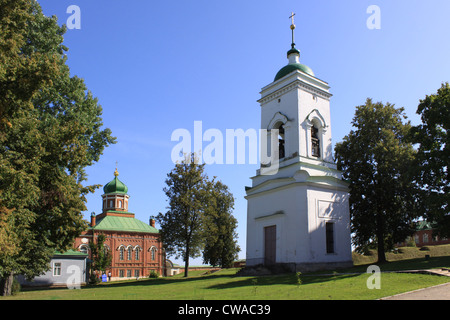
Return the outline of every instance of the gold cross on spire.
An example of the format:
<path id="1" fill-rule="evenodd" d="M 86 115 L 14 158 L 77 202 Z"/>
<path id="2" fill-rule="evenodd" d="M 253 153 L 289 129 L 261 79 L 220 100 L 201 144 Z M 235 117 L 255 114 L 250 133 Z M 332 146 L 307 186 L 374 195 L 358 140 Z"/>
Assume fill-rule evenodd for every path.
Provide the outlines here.
<path id="1" fill-rule="evenodd" d="M 116 170 L 115 168 L 114 176 L 116 176 L 116 178 L 119 174 L 117 169 L 118 165 L 118 161 L 116 161 Z"/>
<path id="2" fill-rule="evenodd" d="M 292 45 L 291 45 L 293 49 L 295 47 L 294 32 L 294 31 L 296 27 L 294 23 L 294 18 L 295 14 L 296 13 L 292 12 L 290 17 L 289 17 L 291 20 L 291 25 L 290 27 L 292 31 Z"/>
<path id="3" fill-rule="evenodd" d="M 290 25 L 294 26 L 295 29 L 294 18 L 295 15 L 297 15 L 293 12 L 292 12 L 290 17 L 289 17 L 291 20 L 292 24 Z"/>

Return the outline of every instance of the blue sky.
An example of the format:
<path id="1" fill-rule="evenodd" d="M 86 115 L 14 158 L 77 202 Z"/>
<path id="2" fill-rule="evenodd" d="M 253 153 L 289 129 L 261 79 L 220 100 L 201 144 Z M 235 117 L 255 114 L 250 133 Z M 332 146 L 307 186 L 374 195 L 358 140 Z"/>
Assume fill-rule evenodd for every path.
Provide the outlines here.
<path id="1" fill-rule="evenodd" d="M 107 148 L 98 163 L 87 169 L 89 184 L 105 184 L 112 180 L 116 160 L 121 180 L 128 186 L 130 198 L 129 209 L 141 220 L 147 222 L 149 218 L 167 210 L 167 200 L 163 191 L 167 174 L 174 166 L 171 160 L 171 150 L 178 143 L 170 141 L 172 132 L 180 127 L 193 132 L 194 121 L 202 121 L 203 129 L 216 128 L 225 133 L 226 129 L 258 129 L 260 124 L 260 108 L 258 102 L 260 89 L 272 82 L 277 71 L 287 63 L 286 54 L 290 47 L 290 13 L 295 11 L 296 45 L 301 51 L 301 62 L 312 68 L 316 76 L 331 85 L 331 127 L 334 143 L 339 142 L 350 130 L 355 107 L 364 103 L 368 97 L 402 107 L 414 125 L 421 121 L 415 113 L 419 100 L 437 91 L 442 82 L 450 81 L 450 43 L 448 35 L 450 28 L 450 2 L 446 0 L 419 1 L 415 0 L 349 0 L 343 1 L 319 0 L 315 1 L 197 0 L 185 1 L 125 0 L 39 0 L 45 15 L 57 15 L 59 24 L 65 24 L 71 13 L 66 12 L 69 5 L 77 5 L 81 11 L 81 29 L 67 30 L 64 43 L 68 48 L 68 63 L 72 74 L 82 78 L 102 106 L 104 123 L 118 139 L 118 143 Z M 245 186 L 249 186 L 258 166 L 249 164 L 239 165 L 208 165 L 205 170 L 210 177 L 215 176 L 228 186 L 235 197 L 234 215 L 238 220 L 240 258 L 245 258 L 246 214 Z M 377 5 L 381 12 L 381 29 L 370 30 L 365 23 L 371 15 L 366 12 L 369 5 Z M 86 220 L 92 211 L 100 214 L 102 189 L 88 196 Z M 200 264 L 202 259 L 195 259 L 190 264 Z"/>

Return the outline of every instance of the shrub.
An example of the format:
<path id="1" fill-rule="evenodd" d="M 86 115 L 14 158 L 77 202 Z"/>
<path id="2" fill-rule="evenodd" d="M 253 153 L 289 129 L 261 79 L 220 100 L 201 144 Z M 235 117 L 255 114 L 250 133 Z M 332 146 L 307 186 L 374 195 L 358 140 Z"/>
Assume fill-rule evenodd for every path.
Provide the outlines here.
<path id="1" fill-rule="evenodd" d="M 299 287 L 302 283 L 301 277 L 302 273 L 301 272 L 297 272 L 296 274 L 297 280 L 297 287 Z"/>
<path id="2" fill-rule="evenodd" d="M 149 278 L 158 278 L 159 276 L 155 270 L 151 270 L 149 274 Z"/>
<path id="3" fill-rule="evenodd" d="M 89 284 L 94 285 L 98 284 L 99 282 L 100 284 L 100 280 L 96 274 L 92 273 L 91 273 L 89 277 Z"/>

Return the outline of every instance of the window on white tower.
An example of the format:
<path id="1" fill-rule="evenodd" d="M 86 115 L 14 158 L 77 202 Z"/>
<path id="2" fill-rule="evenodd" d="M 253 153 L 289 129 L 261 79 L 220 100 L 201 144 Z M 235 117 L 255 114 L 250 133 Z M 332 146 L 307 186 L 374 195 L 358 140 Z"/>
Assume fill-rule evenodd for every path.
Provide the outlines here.
<path id="1" fill-rule="evenodd" d="M 328 223 L 327 221 L 326 226 L 326 250 L 327 254 L 330 254 L 335 252 L 334 249 L 334 223 Z"/>
<path id="2" fill-rule="evenodd" d="M 312 151 L 312 155 L 315 157 L 320 157 L 320 147 L 319 130 L 314 124 L 311 128 L 311 135 Z"/>
<path id="3" fill-rule="evenodd" d="M 281 125 L 278 128 L 278 139 L 279 155 L 279 159 L 281 159 L 285 157 L 285 132 L 283 124 L 279 124 Z"/>

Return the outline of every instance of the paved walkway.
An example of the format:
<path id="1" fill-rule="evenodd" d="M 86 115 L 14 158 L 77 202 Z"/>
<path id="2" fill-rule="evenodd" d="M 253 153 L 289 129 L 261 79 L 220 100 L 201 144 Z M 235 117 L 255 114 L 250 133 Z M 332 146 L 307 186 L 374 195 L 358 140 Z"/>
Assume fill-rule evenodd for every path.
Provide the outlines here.
<path id="1" fill-rule="evenodd" d="M 450 300 L 450 283 L 448 283 L 428 288 L 421 289 L 410 292 L 400 294 L 388 297 L 382 298 L 379 300 Z"/>
<path id="2" fill-rule="evenodd" d="M 421 289 L 396 295 L 388 297 L 382 298 L 379 300 L 450 300 L 450 283 L 446 283 L 439 285 L 435 286 Z M 410 273 L 416 272 L 419 273 L 424 273 L 433 274 L 441 276 L 449 276 L 450 278 L 450 273 L 449 269 L 434 269 L 430 270 L 418 270 L 404 271 Z"/>

